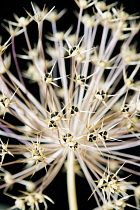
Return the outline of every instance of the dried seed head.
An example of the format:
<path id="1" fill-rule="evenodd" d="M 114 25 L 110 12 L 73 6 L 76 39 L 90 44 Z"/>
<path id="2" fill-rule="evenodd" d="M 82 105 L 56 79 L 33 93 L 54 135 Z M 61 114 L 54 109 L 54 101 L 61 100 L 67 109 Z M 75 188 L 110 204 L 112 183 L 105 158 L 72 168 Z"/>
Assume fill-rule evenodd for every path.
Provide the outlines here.
<path id="1" fill-rule="evenodd" d="M 98 90 L 97 92 L 96 90 L 95 97 L 95 98 L 101 101 L 104 101 L 107 97 L 107 95 L 104 90 Z"/>
<path id="2" fill-rule="evenodd" d="M 53 81 L 52 74 L 48 73 L 47 72 L 44 76 L 43 81 L 46 83 L 51 83 Z"/>
<path id="3" fill-rule="evenodd" d="M 44 6 L 43 10 L 39 10 L 41 9 L 34 3 L 34 5 L 31 1 L 31 5 L 34 13 L 33 17 L 28 11 L 25 10 L 30 17 L 36 22 L 38 23 L 43 22 L 46 18 L 51 12 L 55 7 L 53 7 L 48 13 L 48 9 Z"/>
<path id="4" fill-rule="evenodd" d="M 55 123 L 57 122 L 53 120 L 49 120 L 48 124 L 48 128 L 51 129 L 57 129 L 58 127 L 57 123 Z"/>
<path id="5" fill-rule="evenodd" d="M 62 136 L 63 141 L 66 142 L 71 142 L 72 138 L 73 140 L 73 135 L 72 137 L 71 133 L 66 133 L 66 134 Z"/>
<path id="6" fill-rule="evenodd" d="M 25 209 L 25 203 L 22 199 L 18 198 L 15 200 L 15 207 L 21 209 Z"/>
<path id="7" fill-rule="evenodd" d="M 86 77 L 82 75 L 77 75 L 76 80 L 76 82 L 80 85 L 84 85 L 86 82 Z"/>
<path id="8" fill-rule="evenodd" d="M 96 3 L 96 1 L 88 0 L 75 0 L 76 3 L 78 7 L 82 9 L 86 9 L 90 7 Z"/>
<path id="9" fill-rule="evenodd" d="M 72 107 L 71 105 L 70 111 L 71 116 L 72 115 L 76 115 L 79 111 L 78 107 L 73 105 Z"/>

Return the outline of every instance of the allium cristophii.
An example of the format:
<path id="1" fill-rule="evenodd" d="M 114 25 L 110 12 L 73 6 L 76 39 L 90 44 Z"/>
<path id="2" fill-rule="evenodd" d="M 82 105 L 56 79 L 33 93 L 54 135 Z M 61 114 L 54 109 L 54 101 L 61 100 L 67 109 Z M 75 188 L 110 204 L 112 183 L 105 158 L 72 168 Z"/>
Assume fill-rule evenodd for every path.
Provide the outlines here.
<path id="1" fill-rule="evenodd" d="M 139 209 L 140 187 L 134 178 L 139 176 L 140 158 L 135 152 L 140 144 L 140 81 L 138 77 L 140 65 L 140 54 L 133 39 L 138 32 L 140 27 L 138 15 L 129 15 L 122 6 L 117 8 L 117 3 L 107 4 L 103 1 L 97 1 L 75 0 L 76 6 L 80 10 L 75 13 L 78 19 L 76 29 L 71 25 L 63 31 L 57 30 L 57 21 L 67 13 L 65 9 L 59 12 L 55 7 L 49 9 L 45 6 L 41 8 L 31 1 L 31 8 L 25 8 L 25 17 L 20 17 L 14 14 L 15 21 L 5 20 L 3 26 L 9 33 L 9 39 L 5 41 L 1 37 L 0 52 L 0 136 L 0 157 L 0 169 L 1 181 L 0 188 L 6 196 L 10 197 L 15 202 L 11 209 L 47 209 L 48 205 L 55 210 L 55 198 L 51 197 L 47 190 L 61 169 L 66 174 L 66 180 L 63 181 L 63 185 L 67 185 L 68 202 L 70 210 L 80 209 L 77 203 L 77 191 L 75 177 L 80 176 L 86 179 L 91 190 L 87 198 L 87 206 L 89 201 L 93 199 L 93 205 L 91 209 L 109 210 L 121 210 L 129 208 Z M 27 30 L 34 21 L 38 35 L 37 43 L 33 43 Z M 23 53 L 16 53 L 16 39 L 24 35 L 26 43 L 19 43 Z M 52 30 L 44 34 L 44 24 L 52 25 Z M 21 58 L 26 64 L 26 70 L 20 67 Z M 63 195 L 58 194 L 59 199 L 63 199 Z M 37 87 L 35 92 L 32 87 Z M 61 209 L 64 209 L 62 203 Z M 131 203 L 132 197 L 134 201 Z M 82 209 L 90 209 L 89 207 Z"/>

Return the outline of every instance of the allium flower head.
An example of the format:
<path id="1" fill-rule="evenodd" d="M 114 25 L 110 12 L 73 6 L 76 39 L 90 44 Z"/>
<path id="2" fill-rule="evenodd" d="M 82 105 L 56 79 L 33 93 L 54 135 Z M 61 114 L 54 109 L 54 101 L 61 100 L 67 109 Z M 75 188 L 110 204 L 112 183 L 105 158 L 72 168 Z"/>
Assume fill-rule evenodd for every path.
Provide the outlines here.
<path id="1" fill-rule="evenodd" d="M 15 204 L 10 209 L 47 209 L 50 201 L 55 206 L 55 198 L 51 197 L 47 189 L 61 170 L 66 173 L 69 210 L 78 210 L 75 175 L 79 175 L 87 180 L 91 191 L 87 197 L 87 210 L 89 200 L 94 200 L 92 209 L 113 209 L 122 210 L 126 207 L 139 208 L 139 200 L 140 196 L 138 183 L 134 180 L 133 176 L 139 176 L 140 158 L 132 150 L 140 145 L 140 82 L 138 76 L 140 65 L 140 54 L 136 48 L 133 38 L 139 30 L 138 15 L 130 15 L 124 11 L 123 7 L 117 9 L 116 3 L 108 5 L 101 1 L 74 0 L 79 8 L 77 29 L 70 26 L 62 32 L 57 29 L 57 22 L 66 13 L 65 9 L 59 13 L 54 7 L 50 10 L 45 5 L 42 11 L 39 6 L 31 2 L 31 6 L 33 10 L 33 15 L 27 10 L 28 18 L 14 16 L 17 22 L 6 20 L 10 27 L 4 26 L 10 34 L 10 38 L 0 47 L 0 125 L 0 157 L 1 182 L 0 189 L 3 189 L 5 195 L 15 200 Z M 37 25 L 38 39 L 36 43 L 32 43 L 27 29 L 33 19 Z M 25 36 L 26 45 L 20 44 L 24 54 L 16 52 L 16 37 Z M 45 34 L 43 26 L 51 23 L 52 31 Z M 11 44 L 13 60 L 9 54 L 4 53 L 10 48 Z M 21 58 L 26 64 L 27 69 L 20 67 Z M 136 204 L 129 203 L 130 198 L 135 197 Z M 88 12 L 88 8 L 92 8 L 92 14 Z M 14 64 L 17 73 L 12 70 Z M 14 30 L 14 33 L 10 33 L 10 29 Z M 15 172 L 12 167 L 17 167 Z M 100 32 L 100 39 L 97 37 Z"/>

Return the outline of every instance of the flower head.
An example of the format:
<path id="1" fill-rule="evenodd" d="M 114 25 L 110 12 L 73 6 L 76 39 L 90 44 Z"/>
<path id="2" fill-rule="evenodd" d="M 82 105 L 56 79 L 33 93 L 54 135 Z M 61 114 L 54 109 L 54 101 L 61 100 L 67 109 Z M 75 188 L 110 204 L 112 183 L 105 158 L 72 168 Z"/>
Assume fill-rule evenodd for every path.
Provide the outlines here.
<path id="1" fill-rule="evenodd" d="M 92 208 L 99 209 L 115 209 L 122 210 L 127 206 L 136 208 L 127 200 L 134 194 L 136 201 L 136 205 L 139 206 L 139 188 L 133 180 L 135 176 L 139 176 L 139 158 L 131 148 L 136 148 L 140 143 L 140 123 L 139 119 L 140 105 L 140 92 L 138 75 L 140 66 L 139 60 L 140 56 L 133 41 L 134 36 L 138 30 L 137 16 L 131 16 L 122 9 L 116 9 L 116 3 L 108 5 L 104 2 L 94 1 L 74 0 L 80 9 L 78 16 L 78 24 L 76 30 L 70 26 L 66 33 L 57 30 L 57 21 L 67 10 L 62 10 L 59 14 L 52 8 L 49 12 L 45 6 L 42 11 L 35 3 L 31 3 L 34 14 L 32 15 L 28 12 L 29 18 L 21 19 L 15 16 L 17 23 L 8 22 L 15 27 L 24 27 L 24 33 L 27 46 L 20 46 L 24 48 L 25 55 L 17 54 L 15 50 L 15 36 L 12 43 L 13 60 L 18 76 L 12 71 L 4 53 L 8 48 L 11 37 L 0 48 L 0 64 L 6 68 L 2 73 L 0 80 L 0 129 L 0 154 L 1 158 L 0 162 L 2 181 L 0 189 L 4 189 L 4 193 L 16 201 L 12 209 L 17 208 L 24 210 L 29 208 L 38 210 L 42 208 L 47 209 L 46 199 L 54 204 L 55 198 L 46 196 L 50 194 L 51 183 L 64 165 L 67 178 L 68 201 L 70 210 L 78 210 L 77 202 L 75 174 L 86 178 L 91 190 L 90 198 L 96 201 Z M 30 27 L 31 19 L 38 23 L 38 39 L 36 43 L 30 43 L 30 39 L 25 26 Z M 51 24 L 53 30 L 44 34 L 43 28 L 45 24 Z M 27 70 L 23 71 L 18 62 L 21 58 Z M 85 14 L 81 13 L 91 6 L 93 14 L 89 15 L 87 10 Z M 18 185 L 18 190 L 12 193 L 11 186 Z M 7 169 L 9 165 L 20 165 L 19 170 L 18 167 Z M 4 136 L 8 137 L 9 140 L 5 142 Z M 44 37 L 48 38 L 45 46 Z"/>
<path id="2" fill-rule="evenodd" d="M 25 10 L 30 17 L 36 22 L 39 23 L 39 22 L 43 22 L 49 14 L 50 12 L 51 14 L 51 11 L 56 7 L 53 7 L 48 13 L 48 9 L 44 6 L 43 10 L 39 10 L 41 9 L 35 4 L 34 5 L 31 1 L 31 5 L 34 13 L 33 17 L 28 11 Z"/>

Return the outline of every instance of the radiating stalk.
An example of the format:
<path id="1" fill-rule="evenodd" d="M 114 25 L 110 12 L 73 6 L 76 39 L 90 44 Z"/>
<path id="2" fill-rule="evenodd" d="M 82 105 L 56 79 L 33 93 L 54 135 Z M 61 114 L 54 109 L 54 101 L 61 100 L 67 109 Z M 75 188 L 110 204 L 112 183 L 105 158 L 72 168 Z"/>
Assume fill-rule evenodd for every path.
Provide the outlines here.
<path id="1" fill-rule="evenodd" d="M 68 158 L 67 171 L 67 186 L 68 196 L 69 206 L 69 210 L 76 210 L 78 209 L 77 204 L 76 189 L 75 179 L 74 164 L 74 153 L 71 149 L 68 154 Z"/>
<path id="2" fill-rule="evenodd" d="M 15 49 L 15 40 L 13 36 L 12 39 L 12 52 L 15 64 L 18 75 L 21 83 L 25 86 L 21 73 L 18 62 Z"/>
<path id="3" fill-rule="evenodd" d="M 78 39 L 80 30 L 80 25 L 82 16 L 83 10 L 84 9 L 80 8 L 79 17 L 78 18 L 78 22 L 76 34 L 76 43 L 74 44 L 77 44 L 78 43 Z"/>
<path id="4" fill-rule="evenodd" d="M 42 38 L 42 24 L 40 21 L 38 24 L 38 32 L 39 38 L 40 48 L 42 56 L 42 57 L 44 61 L 45 72 L 47 73 L 47 71 L 46 60 L 44 51 L 43 47 Z"/>

